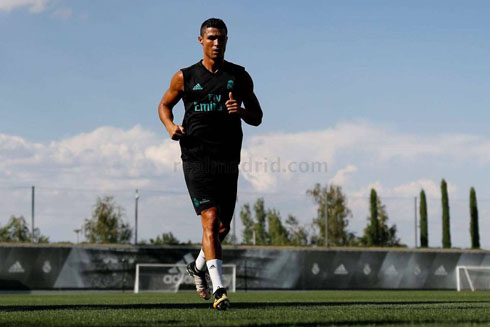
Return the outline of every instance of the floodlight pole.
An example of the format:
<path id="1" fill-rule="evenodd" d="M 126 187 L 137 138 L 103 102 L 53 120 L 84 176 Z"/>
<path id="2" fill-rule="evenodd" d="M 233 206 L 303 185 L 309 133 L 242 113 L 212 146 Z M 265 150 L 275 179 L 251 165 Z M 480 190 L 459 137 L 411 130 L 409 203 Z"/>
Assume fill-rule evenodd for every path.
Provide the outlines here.
<path id="1" fill-rule="evenodd" d="M 35 237 L 34 233 L 35 227 L 35 186 L 32 186 L 31 191 L 31 228 L 32 242 L 35 242 Z"/>
<path id="2" fill-rule="evenodd" d="M 80 228 L 78 229 L 74 229 L 75 234 L 76 232 L 77 238 L 77 244 L 79 244 L 79 238 L 80 232 L 83 230 Z"/>
<path id="3" fill-rule="evenodd" d="M 138 230 L 138 206 L 139 194 L 138 189 L 136 189 L 135 194 L 135 234 L 134 245 L 137 245 L 137 240 L 138 234 L 137 236 Z"/>
<path id="4" fill-rule="evenodd" d="M 418 217 L 417 216 L 417 197 L 414 197 L 414 232 L 415 240 L 414 245 L 415 243 L 415 248 L 417 248 L 417 221 Z"/>

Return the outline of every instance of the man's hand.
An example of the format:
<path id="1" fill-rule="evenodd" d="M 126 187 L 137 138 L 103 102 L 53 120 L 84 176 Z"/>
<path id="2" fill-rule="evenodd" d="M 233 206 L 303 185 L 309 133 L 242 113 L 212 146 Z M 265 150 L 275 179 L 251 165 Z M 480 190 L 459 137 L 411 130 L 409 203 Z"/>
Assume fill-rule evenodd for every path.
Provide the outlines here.
<path id="1" fill-rule="evenodd" d="M 238 103 L 233 97 L 233 96 L 232 92 L 229 92 L 229 100 L 227 100 L 225 104 L 227 108 L 229 114 L 240 114 L 242 108 L 239 107 Z"/>
<path id="2" fill-rule="evenodd" d="M 184 136 L 184 129 L 181 125 L 177 125 L 173 124 L 173 126 L 172 126 L 167 129 L 170 136 L 172 140 L 178 140 Z"/>

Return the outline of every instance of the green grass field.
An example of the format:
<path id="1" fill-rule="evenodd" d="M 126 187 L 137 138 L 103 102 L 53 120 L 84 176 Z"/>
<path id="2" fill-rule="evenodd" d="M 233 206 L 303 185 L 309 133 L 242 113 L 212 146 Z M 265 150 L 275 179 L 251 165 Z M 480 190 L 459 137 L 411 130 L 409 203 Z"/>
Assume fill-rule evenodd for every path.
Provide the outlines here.
<path id="1" fill-rule="evenodd" d="M 197 294 L 191 292 L 172 294 L 90 293 L 33 295 L 0 295 L 0 326 L 197 326 L 401 326 L 408 325 L 431 326 L 490 326 L 490 292 L 419 291 L 340 291 L 284 292 L 239 292 L 230 294 L 232 308 L 226 312 L 218 312 L 210 308 L 210 301 L 206 302 L 198 298 Z"/>

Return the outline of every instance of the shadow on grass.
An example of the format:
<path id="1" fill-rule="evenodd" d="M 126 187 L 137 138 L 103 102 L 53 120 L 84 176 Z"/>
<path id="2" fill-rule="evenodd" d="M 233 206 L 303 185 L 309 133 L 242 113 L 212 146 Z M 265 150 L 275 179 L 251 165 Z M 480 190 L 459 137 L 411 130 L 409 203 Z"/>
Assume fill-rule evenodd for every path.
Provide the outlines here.
<path id="1" fill-rule="evenodd" d="M 167 309 L 207 309 L 211 307 L 211 302 L 205 303 L 172 303 L 132 304 L 86 304 L 64 305 L 12 305 L 0 306 L 0 312 L 46 311 L 53 310 L 130 310 Z M 361 302 L 252 302 L 232 302 L 232 309 L 240 309 L 281 308 L 294 307 L 347 306 L 386 306 L 395 305 L 393 306 L 408 305 L 451 305 L 451 309 L 468 309 L 468 306 L 457 306 L 468 304 L 490 304 L 490 301 L 409 301 L 405 302 L 401 301 L 372 302 L 365 301 Z M 484 307 L 480 309 L 488 310 L 488 308 Z"/>

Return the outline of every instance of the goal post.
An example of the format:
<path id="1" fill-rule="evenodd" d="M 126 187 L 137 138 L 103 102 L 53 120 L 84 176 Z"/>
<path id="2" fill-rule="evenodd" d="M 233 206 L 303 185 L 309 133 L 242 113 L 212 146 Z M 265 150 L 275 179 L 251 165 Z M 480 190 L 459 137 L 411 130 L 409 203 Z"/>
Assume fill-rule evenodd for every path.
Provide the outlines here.
<path id="1" fill-rule="evenodd" d="M 195 286 L 193 278 L 189 276 L 186 270 L 187 264 L 165 264 L 143 263 L 136 264 L 134 289 L 134 293 L 147 292 L 175 292 L 187 290 L 195 290 Z M 232 264 L 223 264 L 222 269 L 224 286 L 231 292 L 236 292 L 236 265 Z M 211 280 L 207 281 L 211 286 Z"/>
<path id="2" fill-rule="evenodd" d="M 474 291 L 479 290 L 490 290 L 490 266 L 466 266 L 462 265 L 456 267 L 457 291 L 468 290 Z"/>

